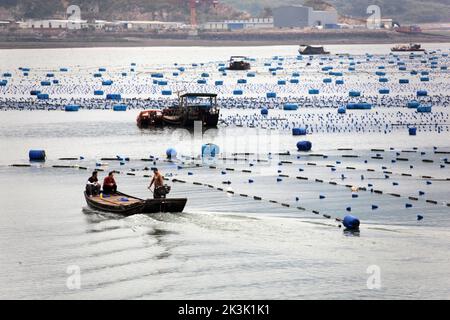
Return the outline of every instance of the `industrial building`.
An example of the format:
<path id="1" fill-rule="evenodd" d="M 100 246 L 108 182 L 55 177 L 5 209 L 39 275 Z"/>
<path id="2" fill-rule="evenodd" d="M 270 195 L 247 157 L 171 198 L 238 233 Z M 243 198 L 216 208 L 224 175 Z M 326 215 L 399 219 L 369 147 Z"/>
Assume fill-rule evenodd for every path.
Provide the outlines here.
<path id="1" fill-rule="evenodd" d="M 214 31 L 226 31 L 224 30 L 232 31 L 236 30 L 257 29 L 270 29 L 274 27 L 273 18 L 254 18 L 246 20 L 229 20 L 221 22 L 208 22 L 201 25 L 201 29 L 205 30 Z"/>
<path id="2" fill-rule="evenodd" d="M 273 13 L 274 27 L 279 28 L 301 28 L 323 26 L 321 27 L 332 26 L 336 26 L 338 23 L 338 16 L 337 11 L 333 10 L 327 11 L 317 11 L 310 7 L 296 5 L 290 6 L 284 6 L 273 9 Z"/>

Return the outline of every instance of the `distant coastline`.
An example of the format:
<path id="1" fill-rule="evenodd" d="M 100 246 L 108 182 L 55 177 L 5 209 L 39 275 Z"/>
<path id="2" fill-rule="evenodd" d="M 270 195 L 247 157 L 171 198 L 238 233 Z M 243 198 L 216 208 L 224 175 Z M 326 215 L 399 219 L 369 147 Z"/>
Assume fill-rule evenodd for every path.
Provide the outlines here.
<path id="1" fill-rule="evenodd" d="M 10 34 L 0 34 L 0 49 L 34 49 L 57 48 L 84 48 L 107 47 L 180 47 L 203 46 L 207 47 L 244 46 L 264 46 L 308 44 L 317 45 L 362 44 L 391 44 L 416 42 L 421 43 L 450 43 L 450 34 L 436 33 L 405 34 L 389 31 L 365 31 L 315 32 L 303 32 L 288 31 L 284 32 L 252 33 L 204 33 L 196 37 L 190 37 L 185 34 L 163 34 L 157 35 L 135 34 L 76 34 L 64 38 L 44 37 L 38 38 L 32 35 Z"/>

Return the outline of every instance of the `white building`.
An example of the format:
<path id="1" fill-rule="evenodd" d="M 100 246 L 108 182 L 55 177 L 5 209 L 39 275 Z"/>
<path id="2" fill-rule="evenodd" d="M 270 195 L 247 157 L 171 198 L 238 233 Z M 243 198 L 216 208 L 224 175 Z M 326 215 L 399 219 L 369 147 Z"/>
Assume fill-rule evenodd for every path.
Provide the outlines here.
<path id="1" fill-rule="evenodd" d="M 118 21 L 117 24 L 119 24 L 123 25 L 126 29 L 138 31 L 155 30 L 161 30 L 178 29 L 182 28 L 184 24 L 179 22 L 173 22 L 151 21 Z"/>
<path id="2" fill-rule="evenodd" d="M 71 29 L 75 30 L 88 28 L 88 24 L 86 20 L 61 20 L 51 19 L 49 20 L 30 20 L 18 22 L 19 28 L 24 29 Z"/>
<path id="3" fill-rule="evenodd" d="M 5 29 L 10 27 L 11 23 L 8 21 L 0 21 L 0 29 Z"/>

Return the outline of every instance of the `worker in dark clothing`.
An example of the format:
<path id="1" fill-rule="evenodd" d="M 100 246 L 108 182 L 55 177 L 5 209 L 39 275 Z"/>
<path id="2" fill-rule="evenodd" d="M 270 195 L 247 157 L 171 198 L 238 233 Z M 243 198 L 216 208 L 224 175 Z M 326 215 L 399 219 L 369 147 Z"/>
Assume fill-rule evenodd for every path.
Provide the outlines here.
<path id="1" fill-rule="evenodd" d="M 88 196 L 96 196 L 100 194 L 101 186 L 98 181 L 97 171 L 93 171 L 92 175 L 88 180 L 86 184 L 86 192 Z"/>

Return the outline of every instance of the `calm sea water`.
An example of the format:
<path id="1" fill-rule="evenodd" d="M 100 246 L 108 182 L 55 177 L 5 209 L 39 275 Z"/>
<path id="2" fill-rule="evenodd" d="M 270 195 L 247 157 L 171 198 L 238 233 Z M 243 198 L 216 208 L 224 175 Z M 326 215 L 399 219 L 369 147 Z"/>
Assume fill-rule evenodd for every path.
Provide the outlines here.
<path id="1" fill-rule="evenodd" d="M 50 166 L 61 163 L 57 158 L 83 156 L 86 160 L 69 162 L 94 168 L 101 157 L 127 156 L 138 159 L 154 155 L 162 157 L 167 147 L 175 147 L 181 155 L 200 150 L 201 142 L 214 142 L 222 146 L 224 152 L 243 151 L 242 136 L 255 145 L 263 134 L 254 129 L 219 129 L 200 141 L 186 143 L 188 133 L 175 133 L 170 129 L 151 131 L 140 130 L 135 125 L 136 112 L 84 111 L 75 114 L 43 111 L 8 111 L 0 113 L 0 191 L 2 202 L 0 213 L 0 298 L 9 299 L 325 299 L 420 299 L 450 298 L 450 229 L 449 210 L 444 206 L 431 207 L 423 203 L 406 212 L 402 200 L 369 195 L 354 205 L 363 222 L 360 235 L 343 233 L 337 222 L 267 202 L 262 203 L 189 184 L 174 184 L 172 196 L 185 196 L 190 199 L 183 215 L 139 215 L 124 219 L 91 211 L 86 207 L 82 192 L 88 172 L 76 169 L 57 169 Z M 44 50 L 0 50 L 1 70 L 9 70 L 24 65 L 45 70 L 63 66 L 92 67 L 110 67 L 127 65 L 131 62 L 161 65 L 228 59 L 230 53 L 264 57 L 292 54 L 296 47 L 260 47 L 254 48 L 123 48 Z M 234 190 L 294 203 L 295 192 L 304 193 L 306 207 L 325 211 L 334 217 L 342 217 L 350 195 L 348 191 L 310 184 L 301 185 L 285 181 L 283 187 L 274 183 L 276 173 L 257 176 L 254 186 L 246 185 L 247 176 L 229 173 L 225 178 L 232 180 Z M 371 157 L 370 148 L 405 149 L 416 147 L 429 153 L 431 145 L 450 150 L 448 133 L 426 133 L 412 140 L 404 132 L 391 135 L 365 134 L 363 139 L 354 139 L 354 134 L 333 135 L 319 134 L 309 137 L 316 147 L 314 151 L 333 155 L 337 148 L 354 148 L 361 156 Z M 146 178 L 121 175 L 117 179 L 123 191 L 149 198 Z M 12 168 L 11 163 L 27 163 L 27 151 L 33 148 L 46 149 L 49 159 L 47 163 L 26 168 Z M 385 54 L 390 46 L 368 46 L 328 47 L 337 52 Z M 220 186 L 225 177 L 218 172 L 192 168 L 193 178 Z M 426 191 L 444 201 L 449 199 L 448 184 L 436 182 Z M 427 168 L 418 156 L 411 159 L 419 173 L 428 171 L 446 178 L 448 169 Z M 296 139 L 288 133 L 280 133 L 278 151 L 294 150 Z M 399 178 L 402 193 L 414 192 L 424 185 Z M 108 167 L 123 170 L 140 169 L 146 164 L 134 160 L 124 166 L 111 162 Z M 163 172 L 189 178 L 186 172 L 159 160 Z M 374 271 L 379 269 L 380 289 L 370 289 L 367 284 Z M 326 179 L 331 176 L 324 166 L 305 173 Z M 376 214 L 365 209 L 366 201 L 379 201 L 382 210 Z M 315 192 L 328 192 L 331 202 L 318 202 Z M 80 288 L 71 286 L 75 269 L 80 275 Z M 415 215 L 426 212 L 423 223 L 416 222 Z M 379 181 L 380 188 L 393 188 L 391 183 Z M 346 173 L 353 182 L 359 180 L 359 174 Z M 227 163 L 223 166 L 239 168 L 242 164 Z M 282 169 L 297 171 L 297 167 L 287 167 Z M 434 49 L 443 46 L 427 45 Z"/>

